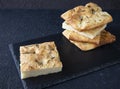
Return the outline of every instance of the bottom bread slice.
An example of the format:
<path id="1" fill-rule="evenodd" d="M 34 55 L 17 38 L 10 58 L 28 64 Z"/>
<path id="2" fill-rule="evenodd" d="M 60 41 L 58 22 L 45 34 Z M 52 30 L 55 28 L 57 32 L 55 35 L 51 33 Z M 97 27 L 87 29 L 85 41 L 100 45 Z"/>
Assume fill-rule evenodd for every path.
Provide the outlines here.
<path id="1" fill-rule="evenodd" d="M 70 40 L 71 44 L 72 43 L 82 50 L 85 51 L 91 50 L 99 46 L 97 44 L 87 43 L 74 41 Z"/>
<path id="2" fill-rule="evenodd" d="M 35 44 L 23 46 L 20 46 L 20 65 L 21 75 L 21 79 L 23 79 L 31 77 L 35 77 L 40 75 L 44 75 L 52 73 L 56 73 L 57 72 L 62 71 L 62 66 L 63 66 L 61 61 L 60 60 L 59 54 L 57 50 L 56 46 L 54 42 L 46 42 L 39 44 Z"/>
<path id="3" fill-rule="evenodd" d="M 82 50 L 85 51 L 91 50 L 103 45 L 111 43 L 115 41 L 116 39 L 116 37 L 109 32 L 104 30 L 101 32 L 100 43 L 99 44 L 95 44 L 86 42 L 82 42 L 78 41 L 80 42 L 71 40 L 70 41 L 69 37 L 71 33 L 69 31 L 65 30 L 65 32 L 64 30 L 62 34 L 72 43 Z"/>

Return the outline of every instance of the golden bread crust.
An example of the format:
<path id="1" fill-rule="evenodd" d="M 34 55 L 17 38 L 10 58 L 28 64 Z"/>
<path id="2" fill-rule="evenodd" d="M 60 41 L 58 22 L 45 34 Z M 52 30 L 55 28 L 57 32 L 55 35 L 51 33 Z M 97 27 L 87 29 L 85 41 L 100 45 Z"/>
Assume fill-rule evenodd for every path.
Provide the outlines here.
<path id="1" fill-rule="evenodd" d="M 86 51 L 94 49 L 99 46 L 96 44 L 91 43 L 79 42 L 74 41 L 70 40 L 70 42 L 77 46 L 79 48 L 83 51 Z"/>
<path id="2" fill-rule="evenodd" d="M 116 39 L 116 37 L 112 34 L 110 32 L 106 31 L 105 30 L 101 32 L 100 41 L 100 43 L 99 44 L 95 44 L 86 42 L 83 42 L 79 41 L 79 42 L 71 40 L 69 38 L 70 33 L 68 34 L 69 33 L 65 30 L 65 32 L 64 30 L 62 34 L 68 39 L 68 40 L 79 48 L 83 51 L 86 51 L 94 49 L 97 47 L 107 44 L 109 44 L 115 41 Z"/>
<path id="3" fill-rule="evenodd" d="M 113 20 L 111 15 L 106 12 L 102 11 L 102 10 L 97 4 L 93 3 L 89 3 L 84 6 L 78 6 L 72 9 L 67 11 L 60 16 L 65 20 L 66 23 L 70 25 L 75 29 L 79 31 L 92 29 L 106 24 L 112 21 Z"/>
<path id="4" fill-rule="evenodd" d="M 99 44 L 100 40 L 100 36 L 102 36 L 100 34 L 95 37 L 96 38 L 91 39 L 82 35 L 81 35 L 76 32 L 68 30 L 71 32 L 69 36 L 69 39 L 74 41 L 81 42 L 86 42 L 90 43 Z"/>
<path id="5" fill-rule="evenodd" d="M 49 68 L 60 67 L 62 67 L 62 61 L 61 63 L 60 58 L 56 47 L 54 42 L 43 42 L 45 43 L 38 44 L 34 44 L 25 46 L 21 46 L 20 49 L 20 68 L 22 72 L 25 71 L 37 70 Z"/>
<path id="6" fill-rule="evenodd" d="M 115 41 L 116 41 L 116 36 L 105 30 L 103 30 L 101 34 L 100 42 L 100 46 L 103 45 L 107 44 L 112 43 Z"/>

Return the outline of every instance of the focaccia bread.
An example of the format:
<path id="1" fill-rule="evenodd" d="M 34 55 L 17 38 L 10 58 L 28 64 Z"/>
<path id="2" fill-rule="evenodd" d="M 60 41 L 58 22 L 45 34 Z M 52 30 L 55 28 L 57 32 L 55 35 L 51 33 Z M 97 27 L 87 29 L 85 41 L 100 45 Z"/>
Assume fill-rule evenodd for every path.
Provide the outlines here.
<path id="1" fill-rule="evenodd" d="M 100 42 L 100 46 L 103 45 L 111 43 L 115 41 L 116 41 L 116 36 L 105 30 L 103 30 L 101 34 Z"/>
<path id="2" fill-rule="evenodd" d="M 82 42 L 78 41 L 80 42 L 74 41 L 69 39 L 70 32 L 69 32 L 65 30 L 65 32 L 64 30 L 62 34 L 68 39 L 68 40 L 79 48 L 83 51 L 86 51 L 94 49 L 100 46 L 114 42 L 116 39 L 116 37 L 112 34 L 110 32 L 106 31 L 105 30 L 101 32 L 100 41 L 100 43 L 99 44 L 95 44 L 86 42 Z"/>
<path id="3" fill-rule="evenodd" d="M 62 28 L 64 29 L 71 30 L 78 33 L 79 34 L 91 39 L 92 39 L 98 35 L 99 34 L 101 34 L 99 33 L 105 29 L 107 25 L 99 26 L 101 27 L 94 28 L 90 30 L 86 30 L 80 31 L 80 32 L 76 30 L 71 26 L 70 25 L 65 23 L 65 20 L 62 24 Z"/>
<path id="4" fill-rule="evenodd" d="M 70 40 L 70 42 L 77 46 L 79 48 L 83 51 L 86 51 L 94 49 L 97 47 L 98 47 L 98 45 L 91 43 L 79 42 L 74 41 Z"/>
<path id="5" fill-rule="evenodd" d="M 62 62 L 60 60 L 59 54 L 57 50 L 56 46 L 54 42 L 46 42 L 39 44 L 35 44 L 24 46 L 20 46 L 20 63 L 21 77 L 22 79 L 30 77 L 35 77 L 41 75 L 45 75 L 50 73 L 54 73 L 58 72 L 62 70 Z"/>
<path id="6" fill-rule="evenodd" d="M 102 11 L 102 10 L 97 4 L 91 3 L 89 3 L 84 6 L 78 6 L 70 10 L 69 10 L 61 15 L 61 16 L 65 21 L 66 23 L 70 25 L 76 30 L 80 31 L 84 30 L 88 30 L 104 25 L 112 21 L 113 20 L 111 15 L 104 11 Z"/>
<path id="7" fill-rule="evenodd" d="M 91 39 L 82 35 L 81 35 L 76 32 L 69 30 L 65 30 L 66 33 L 69 33 L 69 40 L 72 40 L 78 42 L 86 42 L 95 44 L 99 44 L 100 42 L 100 37 L 101 35 L 100 34 L 95 37 L 96 38 Z"/>

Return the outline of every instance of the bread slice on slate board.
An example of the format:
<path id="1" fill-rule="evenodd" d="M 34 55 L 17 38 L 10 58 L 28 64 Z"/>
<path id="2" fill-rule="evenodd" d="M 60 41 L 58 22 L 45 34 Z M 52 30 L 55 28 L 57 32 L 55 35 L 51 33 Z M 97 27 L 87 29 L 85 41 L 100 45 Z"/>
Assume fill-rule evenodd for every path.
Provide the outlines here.
<path id="1" fill-rule="evenodd" d="M 108 13 L 104 11 L 102 11 L 102 10 L 97 4 L 93 3 L 89 3 L 84 6 L 78 6 L 72 9 L 67 11 L 60 16 L 67 22 L 65 23 L 67 23 L 72 26 L 75 30 L 81 31 L 84 30 L 88 30 L 104 25 L 112 21 L 113 20 L 111 15 Z"/>
<path id="2" fill-rule="evenodd" d="M 63 66 L 61 61 L 60 60 L 59 54 L 57 50 L 56 46 L 54 42 L 46 42 L 39 44 L 35 44 L 23 46 L 20 46 L 20 65 L 21 75 L 21 79 L 24 79 L 30 77 L 35 77 L 40 75 L 44 75 L 52 73 L 54 73 L 58 72 L 62 70 L 62 66 Z"/>
<path id="3" fill-rule="evenodd" d="M 100 43 L 98 44 L 91 43 L 87 42 L 75 41 L 69 39 L 70 33 L 71 35 L 70 31 L 65 30 L 65 32 L 64 30 L 62 34 L 72 43 L 82 50 L 85 51 L 91 50 L 96 48 L 97 47 L 107 44 L 114 42 L 116 39 L 116 37 L 107 31 L 105 31 L 105 30 L 101 32 L 100 41 Z"/>

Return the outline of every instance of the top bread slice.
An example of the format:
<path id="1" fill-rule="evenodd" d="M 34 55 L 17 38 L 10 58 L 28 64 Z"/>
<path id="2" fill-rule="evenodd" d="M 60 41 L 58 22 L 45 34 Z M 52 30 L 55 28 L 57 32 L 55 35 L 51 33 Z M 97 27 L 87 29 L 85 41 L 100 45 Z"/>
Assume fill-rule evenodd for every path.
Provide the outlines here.
<path id="1" fill-rule="evenodd" d="M 72 9 L 67 11 L 60 16 L 65 20 L 66 23 L 70 25 L 75 29 L 79 31 L 85 30 L 89 30 L 94 28 L 99 27 L 108 23 L 112 21 L 113 20 L 111 15 L 104 11 L 102 11 L 102 10 L 97 4 L 93 3 L 89 3 L 84 6 L 78 6 Z"/>

